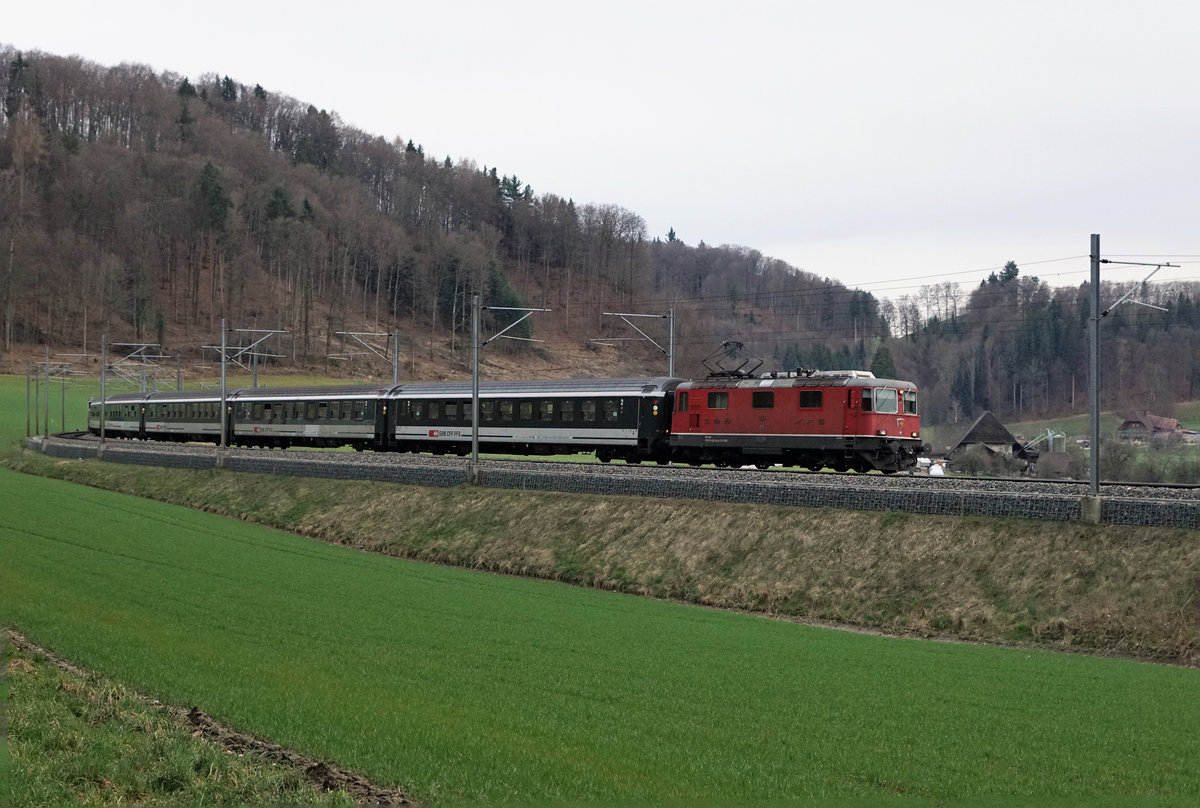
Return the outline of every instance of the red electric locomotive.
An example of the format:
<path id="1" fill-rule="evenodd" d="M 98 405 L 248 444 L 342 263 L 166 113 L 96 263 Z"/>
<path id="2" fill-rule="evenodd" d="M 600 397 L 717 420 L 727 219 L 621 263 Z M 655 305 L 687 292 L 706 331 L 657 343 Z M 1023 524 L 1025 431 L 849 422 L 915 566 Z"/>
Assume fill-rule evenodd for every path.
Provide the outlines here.
<path id="1" fill-rule="evenodd" d="M 878 379 L 866 371 L 799 371 L 752 376 L 740 370 L 719 371 L 707 380 L 683 382 L 675 390 L 670 439 L 672 460 L 697 465 L 770 467 L 776 465 L 892 473 L 914 467 L 922 449 L 916 385 L 906 381 Z"/>

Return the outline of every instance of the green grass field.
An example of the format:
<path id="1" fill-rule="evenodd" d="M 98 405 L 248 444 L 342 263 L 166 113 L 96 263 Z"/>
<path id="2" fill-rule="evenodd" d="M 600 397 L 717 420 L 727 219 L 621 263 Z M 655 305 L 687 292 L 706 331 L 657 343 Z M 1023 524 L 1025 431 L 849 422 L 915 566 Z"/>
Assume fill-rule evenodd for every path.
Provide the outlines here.
<path id="1" fill-rule="evenodd" d="M 1092 798 L 1141 794 L 1200 799 L 1197 671 L 1114 660 L 858 635 L 539 582 L 424 565 L 351 551 L 188 510 L 5 471 L 0 473 L 0 616 L 41 644 L 141 691 L 181 705 L 194 705 L 242 729 L 338 762 L 427 801 L 737 800 L 903 795 L 941 801 L 993 796 Z"/>

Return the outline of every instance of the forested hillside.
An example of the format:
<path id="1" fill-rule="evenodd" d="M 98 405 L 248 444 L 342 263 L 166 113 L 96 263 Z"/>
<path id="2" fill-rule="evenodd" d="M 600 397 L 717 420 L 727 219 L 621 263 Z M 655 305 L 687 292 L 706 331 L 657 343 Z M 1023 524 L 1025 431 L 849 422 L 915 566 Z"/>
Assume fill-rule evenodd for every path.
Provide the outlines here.
<path id="1" fill-rule="evenodd" d="M 945 283 L 923 288 L 918 296 L 903 303 L 911 310 L 912 328 L 900 329 L 890 345 L 898 366 L 914 367 L 923 390 L 923 412 L 937 423 L 970 419 L 988 408 L 1007 420 L 1025 420 L 1088 410 L 1091 297 L 1090 283 L 1074 288 L 1052 288 L 1035 277 L 1022 277 L 1018 265 L 1011 263 L 965 295 Z M 1196 283 L 1148 284 L 1131 299 L 1138 301 L 1120 306 L 1101 319 L 1101 409 L 1172 415 L 1176 402 L 1200 397 L 1200 312 L 1195 305 Z M 1101 309 L 1119 301 L 1134 285 L 1101 283 Z"/>
<path id="2" fill-rule="evenodd" d="M 677 375 L 703 374 L 700 360 L 725 340 L 737 340 L 767 359 L 763 368 L 870 367 L 916 381 L 924 388 L 924 412 L 931 421 L 956 420 L 990 407 L 1003 417 L 1059 412 L 1086 402 L 1086 289 L 1053 290 L 1012 266 L 968 295 L 945 283 L 892 302 L 792 267 L 748 247 L 704 245 L 703 234 L 650 234 L 641 216 L 614 203 L 569 200 L 521 182 L 518 167 L 502 169 L 428 154 L 417 138 L 391 140 L 355 129 L 330 111 L 224 76 L 186 77 L 127 63 L 110 69 L 81 59 L 0 47 L 0 246 L 0 371 L 21 372 L 19 357 L 43 352 L 97 353 L 102 333 L 115 342 L 153 342 L 189 363 L 213 362 L 221 317 L 233 328 L 280 329 L 269 348 L 283 363 L 327 369 L 329 356 L 347 349 L 340 331 L 400 332 L 405 369 L 425 378 L 469 373 L 469 300 L 478 291 L 488 306 L 552 308 L 527 320 L 516 333 L 545 341 L 488 346 L 491 360 L 507 352 L 508 364 L 488 372 L 569 375 L 666 372 L 666 360 L 646 342 L 594 343 L 594 338 L 639 336 L 608 312 L 675 313 Z M 1108 406 L 1146 406 L 1164 413 L 1173 400 L 1194 394 L 1197 335 L 1191 289 L 1154 289 L 1166 312 L 1130 307 L 1105 323 Z M 373 360 L 346 368 L 350 373 L 391 373 Z M 637 322 L 665 346 L 665 322 Z M 489 333 L 503 325 L 497 311 L 484 324 Z"/>

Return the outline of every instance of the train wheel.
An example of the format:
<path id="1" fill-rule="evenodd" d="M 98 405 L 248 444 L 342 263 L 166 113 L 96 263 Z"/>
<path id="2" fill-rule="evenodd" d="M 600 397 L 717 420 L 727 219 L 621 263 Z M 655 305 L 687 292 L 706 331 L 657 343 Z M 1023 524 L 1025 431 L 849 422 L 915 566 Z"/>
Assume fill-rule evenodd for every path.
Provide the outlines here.
<path id="1" fill-rule="evenodd" d="M 755 468 L 759 470 L 764 470 L 762 471 L 768 470 L 772 465 L 768 463 L 758 463 L 760 464 L 755 464 Z"/>

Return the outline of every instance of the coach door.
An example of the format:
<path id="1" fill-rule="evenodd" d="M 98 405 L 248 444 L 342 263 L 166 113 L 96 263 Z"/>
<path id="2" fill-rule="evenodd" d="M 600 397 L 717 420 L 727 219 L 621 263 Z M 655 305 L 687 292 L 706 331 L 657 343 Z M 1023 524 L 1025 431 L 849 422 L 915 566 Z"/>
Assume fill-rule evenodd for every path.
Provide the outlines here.
<path id="1" fill-rule="evenodd" d="M 374 406 L 375 424 L 375 442 L 377 451 L 385 451 L 393 447 L 395 416 L 392 410 L 396 408 L 396 401 L 385 397 L 381 397 L 371 402 Z"/>

